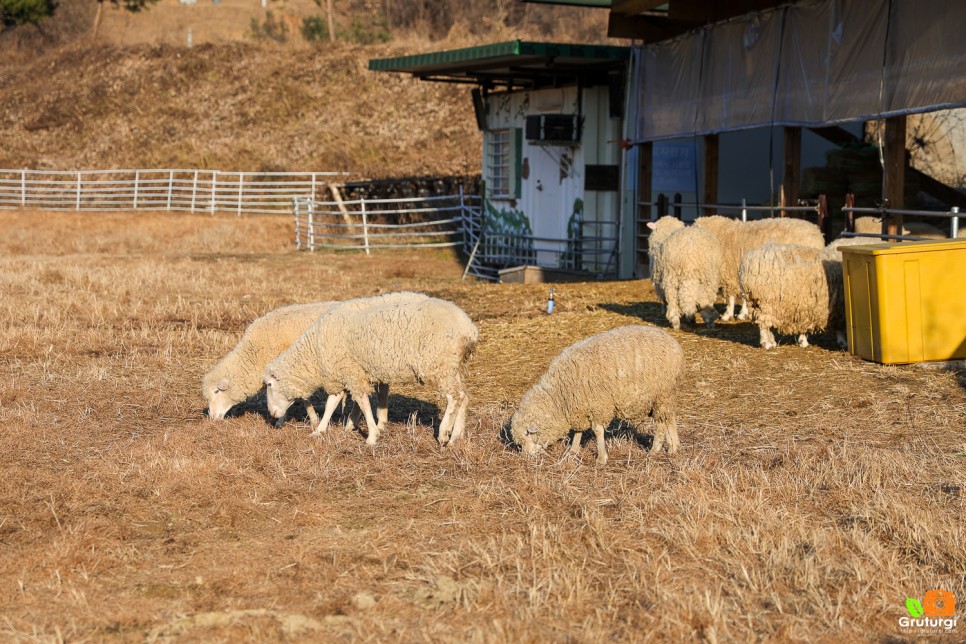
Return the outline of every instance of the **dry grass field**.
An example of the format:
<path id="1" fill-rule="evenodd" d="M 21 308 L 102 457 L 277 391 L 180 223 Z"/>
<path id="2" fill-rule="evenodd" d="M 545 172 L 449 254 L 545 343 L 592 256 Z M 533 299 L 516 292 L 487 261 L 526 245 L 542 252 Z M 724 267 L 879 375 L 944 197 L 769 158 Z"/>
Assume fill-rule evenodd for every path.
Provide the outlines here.
<path id="1" fill-rule="evenodd" d="M 296 253 L 290 218 L 2 212 L 0 247 L 0 639 L 11 641 L 575 641 L 904 641 L 897 624 L 907 598 L 945 587 L 966 604 L 964 510 L 966 473 L 966 375 L 935 369 L 878 366 L 837 351 L 826 337 L 804 351 L 788 340 L 772 353 L 756 348 L 757 331 L 747 322 L 675 332 L 690 365 L 680 400 L 681 451 L 675 456 L 646 452 L 649 427 L 638 437 L 619 425 L 608 440 L 611 463 L 598 468 L 591 439 L 579 459 L 563 458 L 563 443 L 531 462 L 501 440 L 501 430 L 522 395 L 561 348 L 587 335 L 632 322 L 665 326 L 649 281 L 557 285 L 557 313 L 544 315 L 546 287 L 461 282 L 459 260 L 444 252 L 363 255 Z M 253 404 L 234 419 L 211 421 L 204 414 L 199 378 L 231 348 L 252 318 L 285 303 L 368 295 L 400 289 L 419 290 L 458 302 L 481 328 L 481 342 L 469 366 L 470 416 L 466 440 L 442 451 L 432 437 L 438 402 L 422 387 L 393 389 L 389 429 L 371 450 L 359 434 L 334 429 L 323 439 L 312 439 L 303 417 L 276 429 Z M 963 641 L 966 623 L 945 639 Z"/>

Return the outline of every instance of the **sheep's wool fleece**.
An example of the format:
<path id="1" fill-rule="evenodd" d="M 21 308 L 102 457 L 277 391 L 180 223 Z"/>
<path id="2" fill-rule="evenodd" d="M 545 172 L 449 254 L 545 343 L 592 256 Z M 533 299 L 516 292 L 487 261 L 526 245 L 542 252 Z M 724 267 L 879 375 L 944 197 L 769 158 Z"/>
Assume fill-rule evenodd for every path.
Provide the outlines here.
<path id="1" fill-rule="evenodd" d="M 280 392 L 290 399 L 303 398 L 321 387 L 327 391 L 372 392 L 371 383 L 399 384 L 414 383 L 436 385 L 443 393 L 452 393 L 459 388 L 461 368 L 478 341 L 478 331 L 466 313 L 453 303 L 420 295 L 414 299 L 389 299 L 363 306 L 354 301 L 335 307 L 307 330 L 303 336 L 265 369 L 277 379 Z"/>
<path id="2" fill-rule="evenodd" d="M 680 311 L 683 316 L 693 317 L 699 308 L 713 307 L 719 287 L 722 261 L 721 246 L 716 236 L 709 231 L 692 226 L 677 229 L 662 242 L 654 259 L 654 273 L 652 277 L 657 291 L 666 302 L 677 304 L 673 308 Z"/>
<path id="3" fill-rule="evenodd" d="M 537 428 L 531 437 L 535 443 L 546 446 L 567 436 L 570 430 L 583 431 L 598 423 L 606 427 L 613 418 L 620 418 L 640 427 L 652 412 L 673 416 L 678 385 L 684 370 L 684 355 L 679 343 L 668 333 L 658 328 L 634 325 L 617 328 L 582 340 L 566 348 L 552 360 L 543 376 L 525 395 L 511 421 L 511 432 L 517 444 L 522 444 L 528 428 Z"/>
<path id="4" fill-rule="evenodd" d="M 323 302 L 291 305 L 274 310 L 258 318 L 251 323 L 235 347 L 219 361 L 203 379 L 202 384 L 203 394 L 206 399 L 219 381 L 227 380 L 229 384 L 228 395 L 237 403 L 258 392 L 263 385 L 262 374 L 266 366 L 300 337 L 305 330 L 320 317 L 331 309 L 336 302 Z"/>
<path id="5" fill-rule="evenodd" d="M 739 282 L 739 270 L 742 260 L 746 253 L 768 242 L 791 244 L 820 249 L 825 245 L 824 238 L 820 230 L 816 225 L 804 220 L 789 218 L 771 218 L 745 222 L 718 215 L 697 218 L 694 225 L 709 230 L 719 238 L 722 249 L 721 289 L 724 297 L 736 297 L 742 294 Z"/>
<path id="6" fill-rule="evenodd" d="M 748 253 L 741 264 L 741 285 L 749 302 L 754 319 L 758 324 L 786 334 L 803 334 L 822 331 L 837 322 L 843 290 L 841 261 L 833 258 L 836 252 L 795 245 L 768 243 Z"/>

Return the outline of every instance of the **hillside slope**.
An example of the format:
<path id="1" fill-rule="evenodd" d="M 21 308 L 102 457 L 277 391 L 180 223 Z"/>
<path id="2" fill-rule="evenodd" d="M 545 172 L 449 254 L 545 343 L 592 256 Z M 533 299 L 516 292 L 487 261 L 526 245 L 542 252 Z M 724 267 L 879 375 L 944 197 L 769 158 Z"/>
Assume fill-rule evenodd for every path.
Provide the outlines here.
<path id="1" fill-rule="evenodd" d="M 109 45 L 75 45 L 17 64 L 0 62 L 0 168 L 88 168 L 203 167 L 230 170 L 346 170 L 369 177 L 479 172 L 481 137 L 476 128 L 468 87 L 417 81 L 401 75 L 369 72 L 366 68 L 368 58 L 412 54 L 412 47 L 400 44 L 291 49 L 268 44 L 232 43 L 189 48 L 166 45 L 144 45 L 122 48 Z"/>

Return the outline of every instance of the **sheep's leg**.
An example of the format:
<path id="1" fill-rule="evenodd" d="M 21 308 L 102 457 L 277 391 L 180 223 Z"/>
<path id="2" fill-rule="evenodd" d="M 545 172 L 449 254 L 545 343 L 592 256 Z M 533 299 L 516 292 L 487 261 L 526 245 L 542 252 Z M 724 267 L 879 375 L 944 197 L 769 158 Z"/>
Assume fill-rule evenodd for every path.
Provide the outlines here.
<path id="1" fill-rule="evenodd" d="M 749 319 L 750 315 L 747 299 L 743 297 L 742 302 L 741 308 L 737 316 L 737 320 L 745 320 Z"/>
<path id="2" fill-rule="evenodd" d="M 728 321 L 734 319 L 735 296 L 731 295 L 732 296 L 728 296 L 725 311 L 721 318 L 722 321 Z"/>
<path id="3" fill-rule="evenodd" d="M 448 444 L 451 444 L 462 436 L 464 432 L 466 423 L 466 415 L 468 404 L 468 397 L 464 391 L 459 391 L 460 401 L 457 408 L 455 420 Z"/>
<path id="4" fill-rule="evenodd" d="M 348 409 L 348 418 L 345 426 L 347 430 L 352 431 L 358 426 L 359 426 L 362 415 L 359 405 L 355 403 L 354 399 L 348 397 L 345 401 L 344 413 Z"/>
<path id="5" fill-rule="evenodd" d="M 371 405 L 368 394 L 368 392 L 363 392 L 361 395 L 351 394 L 361 409 L 366 421 L 368 429 L 368 435 L 366 441 L 367 445 L 375 445 L 379 436 L 379 430 L 378 425 L 373 417 Z"/>
<path id="6" fill-rule="evenodd" d="M 572 442 L 568 450 L 567 454 L 579 458 L 580 453 L 581 449 L 581 443 L 583 431 L 576 431 L 575 429 Z"/>
<path id="7" fill-rule="evenodd" d="M 446 446 L 450 441 L 451 434 L 455 420 L 454 412 L 456 408 L 456 397 L 452 394 L 446 393 L 447 405 L 439 427 L 438 440 L 441 446 Z"/>
<path id="8" fill-rule="evenodd" d="M 319 417 L 312 404 L 309 400 L 306 400 L 305 403 L 306 410 L 311 426 L 316 427 L 318 426 L 320 421 Z"/>
<path id="9" fill-rule="evenodd" d="M 840 330 L 836 332 L 836 337 L 838 345 L 842 349 L 848 349 L 848 343 L 847 336 L 845 332 Z"/>
<path id="10" fill-rule="evenodd" d="M 799 346 L 803 348 L 807 348 L 809 345 L 806 335 L 807 334 L 800 334 L 798 337 L 797 342 Z"/>
<path id="11" fill-rule="evenodd" d="M 388 420 L 389 384 L 380 383 L 376 385 L 377 403 L 377 418 L 379 430 L 381 431 L 385 430 Z"/>
<path id="12" fill-rule="evenodd" d="M 680 330 L 680 321 L 681 313 L 676 303 L 672 304 L 669 300 L 667 307 L 666 318 L 673 328 L 676 330 Z"/>
<path id="13" fill-rule="evenodd" d="M 325 434 L 328 429 L 328 425 L 335 410 L 345 397 L 344 391 L 337 394 L 330 394 L 327 399 L 322 417 L 315 430 L 309 435 L 316 436 Z"/>
<path id="14" fill-rule="evenodd" d="M 776 348 L 777 344 L 773 335 L 769 327 L 763 324 L 759 324 L 760 338 L 760 346 L 767 350 Z"/>
<path id="15" fill-rule="evenodd" d="M 597 457 L 596 461 L 598 465 L 606 465 L 608 458 L 605 445 L 604 437 L 605 429 L 603 425 L 599 423 L 597 423 L 592 427 L 596 437 L 597 449 Z"/>
<path id="16" fill-rule="evenodd" d="M 288 409 L 284 414 L 275 421 L 274 427 L 279 428 L 283 427 L 288 417 Z"/>
<path id="17" fill-rule="evenodd" d="M 706 327 L 711 328 L 714 326 L 715 321 L 717 317 L 717 312 L 712 306 L 708 306 L 701 309 L 702 317 L 706 325 Z"/>

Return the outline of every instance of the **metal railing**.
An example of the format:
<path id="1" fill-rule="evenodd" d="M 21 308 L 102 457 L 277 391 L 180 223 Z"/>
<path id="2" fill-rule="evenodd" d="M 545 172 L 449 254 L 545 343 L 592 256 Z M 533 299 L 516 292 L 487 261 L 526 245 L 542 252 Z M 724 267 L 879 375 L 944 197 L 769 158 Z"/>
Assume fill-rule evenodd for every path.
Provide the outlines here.
<path id="1" fill-rule="evenodd" d="M 461 192 L 457 195 L 418 198 L 335 200 L 323 201 L 302 197 L 294 198 L 296 248 L 313 251 L 317 249 L 348 249 L 363 250 L 368 254 L 371 249 L 466 247 L 466 222 L 478 215 L 480 198 L 474 195 L 465 195 Z"/>
<path id="2" fill-rule="evenodd" d="M 958 207 L 953 206 L 947 211 L 906 210 L 902 209 L 891 209 L 884 205 L 873 207 L 855 207 L 848 202 L 841 210 L 845 215 L 848 223 L 846 232 L 841 233 L 846 237 L 869 237 L 884 240 L 900 240 L 911 241 L 934 240 L 934 237 L 921 237 L 911 230 L 909 235 L 892 235 L 884 233 L 860 233 L 854 232 L 855 223 L 853 218 L 858 214 L 867 214 L 872 215 L 883 221 L 890 215 L 936 218 L 945 218 L 949 220 L 949 238 L 955 239 L 959 237 L 960 225 L 960 212 Z M 945 232 L 939 231 L 943 236 Z"/>
<path id="3" fill-rule="evenodd" d="M 294 196 L 313 197 L 328 188 L 329 183 L 336 179 L 343 180 L 349 173 L 335 172 L 236 172 L 216 170 L 186 169 L 86 170 L 79 171 L 0 170 L 0 209 L 22 209 L 94 211 L 138 210 L 248 214 L 289 212 Z"/>

